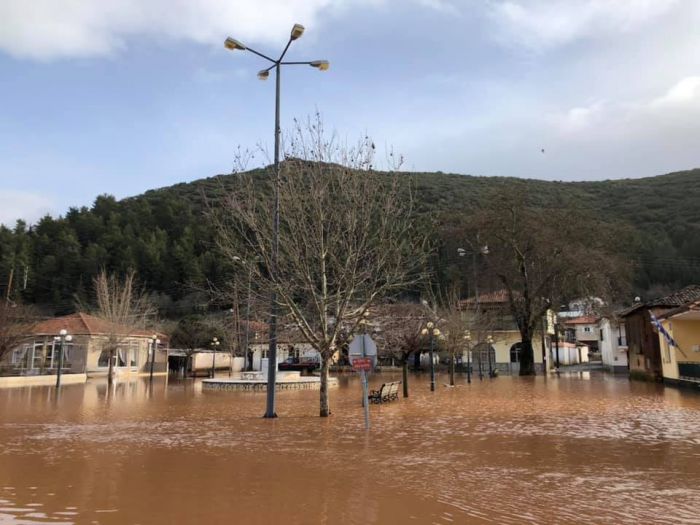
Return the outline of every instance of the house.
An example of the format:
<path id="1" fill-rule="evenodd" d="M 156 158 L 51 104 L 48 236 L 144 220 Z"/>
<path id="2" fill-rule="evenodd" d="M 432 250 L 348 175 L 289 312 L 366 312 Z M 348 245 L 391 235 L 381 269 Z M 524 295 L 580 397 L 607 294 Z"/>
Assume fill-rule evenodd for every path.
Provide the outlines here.
<path id="1" fill-rule="evenodd" d="M 589 362 L 589 348 L 584 344 L 580 344 L 563 341 L 555 343 L 555 347 L 552 351 L 552 359 L 554 366 L 558 365 L 575 365 Z"/>
<path id="2" fill-rule="evenodd" d="M 460 302 L 460 308 L 465 311 L 468 324 L 473 327 L 471 331 L 475 346 L 471 356 L 476 358 L 475 370 L 481 356 L 482 366 L 487 366 L 490 352 L 491 353 L 492 365 L 499 373 L 517 375 L 520 369 L 521 335 L 514 319 L 510 314 L 508 303 L 508 296 L 506 290 L 499 290 L 494 292 L 484 293 L 476 297 L 469 298 Z M 537 331 L 532 341 L 535 369 L 538 374 L 553 369 L 551 335 L 553 331 L 553 317 L 550 313 L 543 321 L 541 329 Z M 487 333 L 493 340 L 489 348 L 484 343 Z M 466 355 L 462 358 L 466 361 Z"/>
<path id="3" fill-rule="evenodd" d="M 620 313 L 620 317 L 624 320 L 627 339 L 629 368 L 630 377 L 659 381 L 663 380 L 663 371 L 658 334 L 654 328 L 651 319 L 651 313 L 657 318 L 670 311 L 700 299 L 700 285 L 690 285 L 674 293 L 646 302 L 638 302 Z"/>
<path id="4" fill-rule="evenodd" d="M 83 313 L 77 313 L 46 320 L 33 325 L 27 334 L 26 342 L 8 354 L 9 364 L 15 375 L 32 376 L 55 374 L 59 362 L 60 342 L 57 338 L 63 329 L 71 336 L 64 346 L 64 359 L 62 374 L 85 374 L 89 377 L 94 376 L 107 375 L 109 367 L 109 350 L 106 346 L 109 336 L 116 334 L 119 344 L 113 356 L 115 375 L 135 375 L 149 373 L 152 353 L 152 345 L 153 332 L 139 330 L 135 331 L 128 327 L 113 325 L 99 318 Z M 167 337 L 161 334 L 155 334 L 161 342 L 155 353 L 154 373 L 162 374 L 167 372 Z"/>
<path id="5" fill-rule="evenodd" d="M 319 352 L 312 347 L 303 337 L 300 331 L 294 325 L 279 325 L 277 336 L 277 360 L 278 364 L 290 359 L 299 360 L 320 360 Z M 249 342 L 249 366 L 252 361 L 252 370 L 259 371 L 266 369 L 269 349 L 269 329 L 267 323 L 257 322 L 251 322 L 251 332 Z M 337 361 L 337 356 L 332 362 Z"/>
<path id="6" fill-rule="evenodd" d="M 658 335 L 661 352 L 661 359 L 663 382 L 670 385 L 687 386 L 700 389 L 700 299 L 669 311 L 659 317 L 659 321 L 672 340 L 672 344 L 660 330 Z"/>
<path id="7" fill-rule="evenodd" d="M 599 318 L 590 315 L 564 319 L 562 324 L 565 331 L 565 341 L 572 343 L 578 343 L 586 346 L 593 352 L 598 352 L 599 332 Z"/>
<path id="8" fill-rule="evenodd" d="M 603 317 L 599 320 L 598 329 L 600 335 L 599 340 L 599 348 L 603 365 L 606 370 L 615 373 L 628 373 L 627 341 L 624 322 L 618 318 L 614 317 Z"/>

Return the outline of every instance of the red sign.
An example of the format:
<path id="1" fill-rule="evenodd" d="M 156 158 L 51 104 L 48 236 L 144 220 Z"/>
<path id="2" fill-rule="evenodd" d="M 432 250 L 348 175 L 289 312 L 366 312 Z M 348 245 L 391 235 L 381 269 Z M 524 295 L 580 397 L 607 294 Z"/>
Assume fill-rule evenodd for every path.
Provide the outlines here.
<path id="1" fill-rule="evenodd" d="M 371 370 L 372 364 L 372 358 L 364 358 L 358 357 L 353 359 L 352 365 L 355 370 L 362 370 L 367 371 Z"/>

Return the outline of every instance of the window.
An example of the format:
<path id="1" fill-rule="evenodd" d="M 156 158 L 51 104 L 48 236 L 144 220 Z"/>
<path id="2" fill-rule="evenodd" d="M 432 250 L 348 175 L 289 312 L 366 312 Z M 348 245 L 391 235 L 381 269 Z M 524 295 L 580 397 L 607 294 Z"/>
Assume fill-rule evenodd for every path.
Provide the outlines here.
<path id="1" fill-rule="evenodd" d="M 103 348 L 98 359 L 98 367 L 101 367 L 105 368 L 109 366 L 109 355 L 110 353 L 108 349 Z"/>
<path id="2" fill-rule="evenodd" d="M 121 367 L 125 367 L 126 365 L 126 361 L 128 353 L 128 347 L 126 348 L 118 347 L 116 353 L 116 366 Z"/>
<path id="3" fill-rule="evenodd" d="M 591 328 L 589 326 L 585 326 L 587 327 L 584 327 L 584 332 L 589 333 L 591 332 Z"/>
<path id="4" fill-rule="evenodd" d="M 138 367 L 140 345 L 139 341 L 131 341 L 130 344 L 130 367 Z"/>
<path id="5" fill-rule="evenodd" d="M 12 354 L 11 364 L 16 366 L 22 364 L 22 363 L 27 352 L 29 347 L 25 347 L 20 349 L 15 349 Z"/>
<path id="6" fill-rule="evenodd" d="M 519 363 L 520 361 L 520 353 L 521 349 L 519 344 L 515 343 L 510 349 L 510 362 L 513 363 Z"/>

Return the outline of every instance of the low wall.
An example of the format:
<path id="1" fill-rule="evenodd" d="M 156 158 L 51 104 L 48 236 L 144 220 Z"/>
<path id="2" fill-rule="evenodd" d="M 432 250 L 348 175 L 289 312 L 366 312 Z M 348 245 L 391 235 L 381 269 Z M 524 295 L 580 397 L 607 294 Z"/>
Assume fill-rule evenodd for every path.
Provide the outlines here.
<path id="1" fill-rule="evenodd" d="M 0 377 L 0 388 L 5 387 L 45 386 L 52 386 L 56 384 L 56 375 L 36 375 L 34 376 L 16 376 Z M 87 375 L 83 373 L 84 374 L 63 374 L 61 377 L 61 385 L 72 384 L 76 384 L 85 383 L 87 380 Z"/>
<path id="2" fill-rule="evenodd" d="M 247 380 L 225 379 L 206 379 L 202 381 L 202 388 L 206 390 L 246 391 L 251 391 L 262 392 L 267 390 L 267 383 L 263 380 Z M 291 390 L 320 390 L 320 380 L 317 378 L 302 378 L 298 380 L 276 382 L 276 391 Z M 338 380 L 335 378 L 329 378 L 329 387 L 334 387 L 338 386 Z"/>

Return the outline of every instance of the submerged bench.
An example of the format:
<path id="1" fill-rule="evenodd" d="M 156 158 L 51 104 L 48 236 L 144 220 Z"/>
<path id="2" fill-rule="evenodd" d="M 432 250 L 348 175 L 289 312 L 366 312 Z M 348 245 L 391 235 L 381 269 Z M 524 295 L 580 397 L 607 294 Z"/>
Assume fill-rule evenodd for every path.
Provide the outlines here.
<path id="1" fill-rule="evenodd" d="M 402 381 L 396 381 L 394 382 L 384 383 L 379 390 L 371 391 L 368 397 L 369 401 L 373 403 L 381 403 L 399 399 L 399 387 Z"/>

